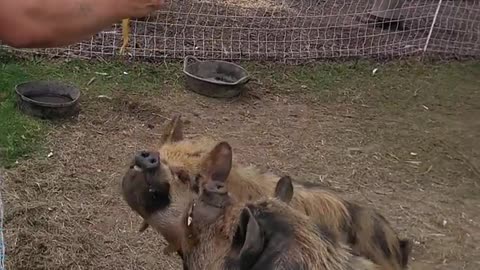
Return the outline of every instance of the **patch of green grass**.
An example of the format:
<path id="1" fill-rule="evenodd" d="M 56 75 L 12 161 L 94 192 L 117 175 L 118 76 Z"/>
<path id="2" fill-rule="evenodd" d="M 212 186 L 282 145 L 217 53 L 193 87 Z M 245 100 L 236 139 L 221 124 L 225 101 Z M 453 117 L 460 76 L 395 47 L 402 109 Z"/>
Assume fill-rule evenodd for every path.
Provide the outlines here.
<path id="1" fill-rule="evenodd" d="M 254 76 L 260 79 L 261 84 L 278 92 L 297 94 L 308 92 L 313 94 L 320 102 L 351 103 L 364 104 L 394 113 L 403 111 L 412 106 L 435 106 L 440 105 L 446 108 L 453 109 L 459 106 L 479 104 L 480 62 L 476 61 L 440 63 L 436 64 L 404 61 L 394 61 L 382 64 L 363 60 L 358 62 L 336 63 L 323 63 L 301 66 L 278 66 L 272 65 L 265 68 L 251 67 Z M 378 70 L 373 74 L 374 69 Z"/>
<path id="2" fill-rule="evenodd" d="M 61 80 L 73 83 L 82 89 L 83 92 L 101 94 L 108 94 L 114 91 L 125 91 L 125 93 L 132 92 L 146 94 L 159 94 L 158 90 L 165 89 L 166 86 L 173 89 L 179 88 L 180 84 L 181 68 L 179 64 L 172 64 L 156 66 L 151 64 L 133 63 L 126 63 L 119 61 L 102 62 L 98 61 L 71 60 L 67 61 L 63 60 L 51 61 L 37 58 L 35 61 L 22 61 L 17 64 L 22 66 L 26 72 L 35 78 Z M 157 90 L 157 93 L 152 93 L 152 90 Z"/>
<path id="3" fill-rule="evenodd" d="M 42 123 L 36 120 L 22 114 L 16 110 L 14 90 L 14 86 L 19 83 L 30 78 L 19 66 L 10 62 L 0 64 L 0 166 L 9 166 L 19 158 L 27 155 L 37 149 L 42 139 L 43 131 L 43 127 Z"/>

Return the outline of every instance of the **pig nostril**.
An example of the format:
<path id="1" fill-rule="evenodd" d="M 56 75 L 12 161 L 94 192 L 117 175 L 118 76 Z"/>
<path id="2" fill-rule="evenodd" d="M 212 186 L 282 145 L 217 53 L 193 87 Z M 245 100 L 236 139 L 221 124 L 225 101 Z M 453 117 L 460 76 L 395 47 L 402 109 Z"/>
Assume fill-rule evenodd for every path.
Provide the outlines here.
<path id="1" fill-rule="evenodd" d="M 159 154 L 156 152 L 152 152 L 145 150 L 138 152 L 135 157 L 134 165 L 137 165 L 139 168 L 147 170 L 153 170 L 159 168 L 160 160 Z"/>

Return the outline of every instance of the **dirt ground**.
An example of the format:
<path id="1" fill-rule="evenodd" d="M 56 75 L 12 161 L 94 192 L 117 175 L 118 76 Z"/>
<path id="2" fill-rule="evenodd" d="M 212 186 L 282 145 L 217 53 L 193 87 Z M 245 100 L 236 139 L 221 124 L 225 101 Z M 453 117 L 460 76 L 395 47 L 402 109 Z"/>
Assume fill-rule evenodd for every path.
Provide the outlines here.
<path id="1" fill-rule="evenodd" d="M 178 258 L 163 256 L 164 239 L 150 229 L 139 235 L 140 219 L 128 209 L 119 194 L 120 179 L 134 151 L 155 146 L 166 120 L 176 113 L 181 113 L 186 121 L 186 136 L 205 134 L 230 141 L 240 161 L 279 173 L 287 173 L 300 180 L 320 183 L 348 197 L 377 208 L 390 220 L 401 235 L 413 239 L 412 269 L 474 270 L 480 268 L 480 171 L 480 150 L 479 146 L 480 120 L 479 96 L 463 96 L 453 105 L 439 103 L 402 111 L 374 105 L 376 100 L 386 97 L 365 94 L 359 103 L 340 101 L 320 102 L 310 94 L 291 94 L 279 91 L 273 86 L 252 81 L 250 92 L 240 97 L 226 101 L 210 99 L 185 91 L 162 90 L 162 94 L 113 94 L 112 100 L 89 94 L 83 95 L 82 112 L 78 118 L 69 122 L 58 123 L 47 139 L 52 156 L 43 155 L 21 162 L 14 168 L 6 171 L 5 204 L 5 233 L 7 249 L 7 269 L 180 269 Z"/>

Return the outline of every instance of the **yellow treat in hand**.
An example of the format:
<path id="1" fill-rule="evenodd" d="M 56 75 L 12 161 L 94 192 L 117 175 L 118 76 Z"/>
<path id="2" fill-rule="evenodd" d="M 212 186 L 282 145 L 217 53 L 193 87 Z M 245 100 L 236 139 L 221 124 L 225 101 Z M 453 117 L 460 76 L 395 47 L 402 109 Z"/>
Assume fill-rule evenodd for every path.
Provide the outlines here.
<path id="1" fill-rule="evenodd" d="M 120 49 L 120 53 L 122 56 L 125 52 L 126 46 L 127 46 L 129 42 L 130 24 L 130 19 L 128 18 L 122 20 L 122 37 L 123 41 L 122 45 Z"/>

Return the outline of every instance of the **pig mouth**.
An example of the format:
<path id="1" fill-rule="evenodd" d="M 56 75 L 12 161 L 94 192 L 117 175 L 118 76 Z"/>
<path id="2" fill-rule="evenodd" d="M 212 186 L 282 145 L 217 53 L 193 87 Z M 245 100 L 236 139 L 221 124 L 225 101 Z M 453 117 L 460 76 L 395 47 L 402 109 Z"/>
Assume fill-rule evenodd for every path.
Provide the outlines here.
<path id="1" fill-rule="evenodd" d="M 147 189 L 149 193 L 154 193 L 158 191 L 159 186 L 161 186 L 161 182 L 159 169 L 144 169 L 139 166 L 135 164 L 130 166 L 130 173 L 125 177 L 128 177 L 129 181 L 143 181 L 146 185 Z"/>
<path id="2" fill-rule="evenodd" d="M 135 166 L 134 164 L 132 169 L 136 172 L 143 172 L 143 170 L 140 166 L 136 165 Z"/>
<path id="3" fill-rule="evenodd" d="M 146 167 L 135 162 L 130 167 L 129 171 L 124 179 L 131 183 L 126 185 L 127 189 L 125 192 L 129 193 L 130 192 L 136 193 L 136 195 L 130 196 L 132 198 L 126 200 L 132 201 L 131 204 L 134 205 L 133 209 L 145 209 L 139 212 L 145 212 L 144 218 L 156 212 L 165 210 L 171 205 L 170 186 L 170 182 L 162 180 L 164 172 L 159 164 L 154 167 Z"/>

